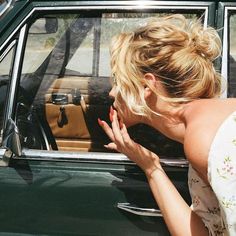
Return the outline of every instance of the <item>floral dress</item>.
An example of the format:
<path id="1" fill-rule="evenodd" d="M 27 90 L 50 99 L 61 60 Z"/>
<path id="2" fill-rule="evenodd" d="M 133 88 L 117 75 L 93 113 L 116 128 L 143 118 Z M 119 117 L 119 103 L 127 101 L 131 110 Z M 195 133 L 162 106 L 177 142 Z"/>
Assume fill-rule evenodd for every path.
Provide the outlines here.
<path id="1" fill-rule="evenodd" d="M 236 236 L 236 110 L 222 123 L 215 136 L 210 149 L 208 160 L 208 178 L 210 185 L 208 185 L 203 181 L 192 167 L 190 164 L 189 168 L 189 187 L 192 200 L 192 208 L 202 219 L 208 229 L 211 236 Z"/>

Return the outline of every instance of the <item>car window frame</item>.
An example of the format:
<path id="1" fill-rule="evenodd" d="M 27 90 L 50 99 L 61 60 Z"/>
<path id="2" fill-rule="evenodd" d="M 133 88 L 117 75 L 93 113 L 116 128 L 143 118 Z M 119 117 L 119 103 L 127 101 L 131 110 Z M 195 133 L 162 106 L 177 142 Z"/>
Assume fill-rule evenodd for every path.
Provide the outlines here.
<path id="1" fill-rule="evenodd" d="M 6 49 L 3 52 L 0 56 L 0 64 L 6 58 L 11 51 L 12 51 L 11 62 L 12 63 L 9 66 L 10 68 L 8 72 L 8 82 L 9 82 L 7 86 L 6 94 L 7 94 L 10 86 L 10 79 L 12 71 L 11 70 L 11 65 L 13 63 L 15 55 L 16 50 L 17 40 L 15 39 L 13 39 Z M 2 116 L 3 122 L 1 127 L 0 128 L 0 143 L 2 146 L 3 131 L 5 128 L 5 121 L 7 120 L 6 115 L 6 111 L 7 107 L 6 103 L 3 108 L 3 112 Z M 1 151 L 1 147 L 0 149 Z M 0 162 L 1 163 L 1 159 Z M 1 164 L 0 165 L 1 167 Z"/>
<path id="2" fill-rule="evenodd" d="M 9 37 L 6 42 L 10 40 L 11 35 L 14 34 L 21 28 L 17 46 L 16 54 L 13 71 L 13 74 L 11 82 L 11 88 L 9 93 L 8 106 L 6 113 L 6 119 L 12 117 L 14 113 L 15 90 L 19 81 L 19 72 L 23 59 L 23 53 L 22 51 L 26 42 L 27 31 L 28 25 L 27 21 L 34 13 L 41 12 L 48 13 L 65 11 L 90 10 L 106 11 L 107 10 L 130 10 L 134 11 L 151 10 L 156 10 L 160 12 L 162 10 L 167 10 L 171 11 L 178 10 L 194 11 L 201 10 L 205 11 L 204 20 L 204 24 L 213 24 L 215 18 L 208 13 L 215 9 L 215 2 L 186 2 L 186 1 L 179 3 L 171 1 L 165 2 L 157 2 L 147 1 L 140 5 L 136 2 L 123 1 L 121 2 L 116 1 L 114 2 L 101 1 L 101 2 L 88 3 L 82 2 L 80 6 L 35 6 Z M 125 155 L 117 153 L 110 153 L 88 152 L 84 153 L 80 152 L 54 151 L 31 149 L 23 149 L 21 157 L 13 156 L 13 159 L 19 159 L 61 161 L 93 162 L 106 163 L 124 163 L 132 165 L 134 164 Z M 179 167 L 187 167 L 188 163 L 184 156 L 182 159 L 160 157 L 161 161 L 164 166 Z M 5 147 L 0 147 L 0 151 Z"/>
<path id="3" fill-rule="evenodd" d="M 222 38 L 222 57 L 221 62 L 222 60 L 221 67 L 221 74 L 224 79 L 225 83 L 225 88 L 227 88 L 222 91 L 222 98 L 226 98 L 228 97 L 228 93 L 227 89 L 229 85 L 228 82 L 229 73 L 228 75 L 229 67 L 229 41 L 228 43 L 229 37 L 229 29 L 230 31 L 229 19 L 230 11 L 234 10 L 236 14 L 236 3 L 232 2 L 219 2 L 219 12 L 217 22 L 217 29 L 224 29 L 220 32 L 219 32 Z"/>

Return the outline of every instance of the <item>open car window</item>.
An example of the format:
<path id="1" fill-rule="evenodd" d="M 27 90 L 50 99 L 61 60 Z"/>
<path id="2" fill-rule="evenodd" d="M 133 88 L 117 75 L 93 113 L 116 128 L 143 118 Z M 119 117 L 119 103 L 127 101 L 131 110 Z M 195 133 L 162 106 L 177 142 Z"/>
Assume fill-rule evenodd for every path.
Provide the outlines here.
<path id="1" fill-rule="evenodd" d="M 112 37 L 116 34 L 136 28 L 144 24 L 150 18 L 170 14 L 166 12 L 124 12 L 119 12 L 92 13 L 80 12 L 72 14 L 58 14 L 41 16 L 34 21 L 29 28 L 20 83 L 23 92 L 18 94 L 17 103 L 21 104 L 18 108 L 16 120 L 21 136 L 21 140 L 23 147 L 31 149 L 39 149 L 84 152 L 110 152 L 103 146 L 109 141 L 102 129 L 98 126 L 97 119 L 101 118 L 109 123 L 108 112 L 112 102 L 108 95 L 111 88 L 110 81 L 110 66 L 109 45 Z M 166 138 L 150 127 L 141 124 L 129 129 L 130 134 L 133 139 L 162 156 L 168 157 L 183 158 L 183 150 L 181 145 Z M 180 12 L 190 18 L 198 18 L 203 14 L 203 10 L 197 10 L 193 13 L 187 12 Z"/>

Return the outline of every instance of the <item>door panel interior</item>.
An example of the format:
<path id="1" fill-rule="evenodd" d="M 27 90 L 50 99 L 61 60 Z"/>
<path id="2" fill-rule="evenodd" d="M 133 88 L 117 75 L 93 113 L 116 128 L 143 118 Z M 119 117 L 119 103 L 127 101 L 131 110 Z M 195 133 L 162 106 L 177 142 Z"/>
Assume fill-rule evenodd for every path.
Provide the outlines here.
<path id="1" fill-rule="evenodd" d="M 79 77 L 75 76 L 73 77 L 66 77 L 57 79 L 52 83 L 45 96 L 45 111 L 46 119 L 50 127 L 57 144 L 59 150 L 90 151 L 104 150 L 102 140 L 106 139 L 103 132 L 97 123 L 97 118 L 107 116 L 108 112 L 108 105 L 104 105 L 98 101 L 104 96 L 104 90 L 103 83 L 108 82 L 105 78 L 96 80 L 90 77 Z M 107 101 L 109 99 L 107 93 Z"/>

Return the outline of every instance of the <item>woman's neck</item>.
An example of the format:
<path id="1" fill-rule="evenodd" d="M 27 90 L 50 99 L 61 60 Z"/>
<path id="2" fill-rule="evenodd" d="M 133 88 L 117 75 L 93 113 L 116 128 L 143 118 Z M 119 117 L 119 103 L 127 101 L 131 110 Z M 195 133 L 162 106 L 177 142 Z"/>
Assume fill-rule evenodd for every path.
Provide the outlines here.
<path id="1" fill-rule="evenodd" d="M 165 110 L 165 112 L 160 113 L 164 115 L 160 116 L 159 116 L 155 114 L 152 115 L 152 117 L 145 120 L 144 123 L 154 128 L 169 138 L 179 142 L 182 143 L 184 142 L 185 130 L 186 128 L 184 115 L 185 107 L 183 104 L 183 106 L 173 107 L 168 110 Z"/>

